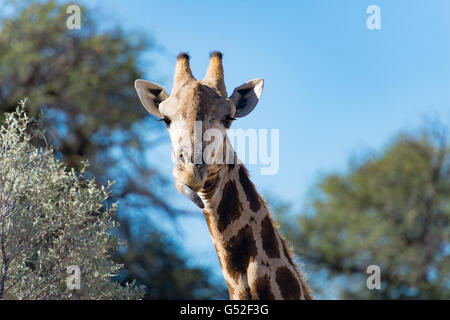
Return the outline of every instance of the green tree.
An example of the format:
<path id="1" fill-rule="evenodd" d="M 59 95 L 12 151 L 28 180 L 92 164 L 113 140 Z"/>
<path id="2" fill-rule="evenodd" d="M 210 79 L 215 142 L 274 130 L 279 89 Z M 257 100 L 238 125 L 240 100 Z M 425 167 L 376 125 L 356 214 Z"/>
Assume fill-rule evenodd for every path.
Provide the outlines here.
<path id="1" fill-rule="evenodd" d="M 93 179 L 86 179 L 76 174 L 74 170 L 67 171 L 63 163 L 55 158 L 50 148 L 39 149 L 33 146 L 27 128 L 30 121 L 21 106 L 15 113 L 6 114 L 6 123 L 0 130 L 0 299 L 135 299 L 142 296 L 142 289 L 129 286 L 121 286 L 111 280 L 111 275 L 117 274 L 121 266 L 111 259 L 111 254 L 115 252 L 119 245 L 119 240 L 110 234 L 117 228 L 114 218 L 115 204 L 110 208 L 105 208 L 105 201 L 109 196 L 109 186 L 98 186 Z M 71 266 L 78 266 L 80 273 L 80 288 L 70 290 L 65 282 L 68 277 L 67 268 Z"/>
<path id="2" fill-rule="evenodd" d="M 153 49 L 153 42 L 142 35 L 126 33 L 119 28 L 98 32 L 95 21 L 88 10 L 82 10 L 82 24 L 80 30 L 69 30 L 66 25 L 68 3 L 52 1 L 7 1 L 3 6 L 10 8 L 9 13 L 0 19 L 0 112 L 14 111 L 18 101 L 27 96 L 30 101 L 29 113 L 34 118 L 43 111 L 46 115 L 43 124 L 48 138 L 66 164 L 72 168 L 80 168 L 82 161 L 89 159 L 92 165 L 88 170 L 104 183 L 111 176 L 120 177 L 120 183 L 116 186 L 114 196 L 125 200 L 131 197 L 139 197 L 141 203 L 174 213 L 174 209 L 161 199 L 159 192 L 166 184 L 164 178 L 143 158 L 144 150 L 156 144 L 160 127 L 141 106 L 134 89 L 134 80 L 143 77 L 140 57 Z M 130 200 L 127 205 L 137 203 Z M 151 185 L 161 185 L 157 189 Z"/>
<path id="3" fill-rule="evenodd" d="M 450 152 L 447 131 L 430 129 L 420 134 L 402 134 L 381 153 L 373 153 L 351 165 L 349 171 L 343 174 L 331 174 L 323 177 L 311 193 L 312 197 L 295 227 L 286 223 L 284 227 L 299 256 L 303 258 L 312 276 L 310 281 L 321 289 L 333 282 L 339 287 L 340 298 L 394 299 L 410 298 L 423 299 L 450 299 Z M 378 265 L 381 269 L 381 290 L 368 290 L 366 286 L 366 268 L 370 265 Z M 320 280 L 314 274 L 322 275 Z"/>
<path id="4" fill-rule="evenodd" d="M 84 174 L 89 177 L 95 176 L 98 183 L 106 184 L 109 179 L 117 180 L 108 202 L 120 201 L 119 219 L 159 211 L 173 217 L 184 210 L 178 209 L 165 200 L 173 184 L 150 164 L 146 157 L 151 148 L 162 142 L 161 138 L 165 133 L 162 126 L 143 109 L 134 90 L 134 79 L 144 78 L 144 66 L 147 78 L 156 77 L 152 73 L 151 62 L 142 60 L 142 56 L 151 53 L 155 48 L 154 41 L 141 34 L 129 33 L 117 27 L 112 29 L 97 26 L 96 19 L 86 7 L 82 7 L 81 30 L 69 30 L 66 26 L 68 2 L 48 0 L 31 1 L 23 0 L 0 0 L 0 113 L 0 119 L 3 113 L 14 111 L 18 100 L 28 96 L 31 103 L 27 105 L 28 113 L 34 118 L 43 111 L 44 116 L 42 124 L 46 137 L 55 149 L 56 156 L 70 168 L 82 169 L 84 160 L 89 159 L 90 165 Z M 135 245 L 129 241 L 137 241 L 136 236 L 128 239 L 128 247 L 147 251 L 138 253 L 169 268 L 177 266 L 175 272 L 191 274 L 193 280 L 190 285 L 179 285 L 171 296 L 178 298 L 189 297 L 199 297 L 196 292 L 203 292 L 204 283 L 211 285 L 207 273 L 179 262 L 182 256 L 169 245 L 160 247 Z M 153 283 L 151 298 L 165 298 L 155 293 L 165 291 L 162 286 L 159 290 L 155 285 L 165 286 L 165 276 L 170 277 L 172 269 L 159 274 L 159 281 Z M 155 237 L 159 234 L 153 225 L 150 237 Z M 179 278 L 167 278 L 167 284 L 175 280 L 185 281 Z M 42 143 L 42 139 L 36 139 L 35 144 Z M 132 264 L 128 259 L 127 266 Z"/>
<path id="5" fill-rule="evenodd" d="M 126 283 L 136 280 L 136 284 L 143 284 L 147 288 L 143 299 L 228 299 L 227 288 L 221 283 L 211 283 L 211 272 L 199 267 L 189 267 L 181 254 L 178 247 L 160 232 L 151 228 L 151 224 L 142 219 L 121 220 L 120 231 L 123 239 L 128 245 L 125 250 L 116 252 L 116 261 L 126 266 L 117 279 L 120 283 Z"/>

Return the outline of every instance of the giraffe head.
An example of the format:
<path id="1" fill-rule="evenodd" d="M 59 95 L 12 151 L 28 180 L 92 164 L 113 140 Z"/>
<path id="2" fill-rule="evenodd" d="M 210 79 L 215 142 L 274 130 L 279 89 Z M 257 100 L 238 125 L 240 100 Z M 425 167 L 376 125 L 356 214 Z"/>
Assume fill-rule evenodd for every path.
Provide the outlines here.
<path id="1" fill-rule="evenodd" d="M 251 80 L 236 88 L 229 98 L 225 86 L 221 52 L 216 51 L 211 54 L 210 61 L 206 75 L 203 80 L 196 80 L 191 72 L 188 55 L 184 52 L 178 55 L 174 76 L 172 92 L 169 96 L 164 88 L 157 84 L 143 80 L 136 80 L 135 85 L 138 95 L 144 107 L 152 114 L 165 123 L 170 135 L 172 146 L 172 155 L 174 162 L 173 172 L 176 188 L 202 208 L 202 204 L 196 193 L 201 189 L 209 174 L 221 168 L 227 153 L 226 134 L 233 120 L 247 115 L 255 108 L 263 89 L 263 79 Z M 214 147 L 207 147 L 214 142 Z M 216 152 L 221 150 L 226 152 Z"/>

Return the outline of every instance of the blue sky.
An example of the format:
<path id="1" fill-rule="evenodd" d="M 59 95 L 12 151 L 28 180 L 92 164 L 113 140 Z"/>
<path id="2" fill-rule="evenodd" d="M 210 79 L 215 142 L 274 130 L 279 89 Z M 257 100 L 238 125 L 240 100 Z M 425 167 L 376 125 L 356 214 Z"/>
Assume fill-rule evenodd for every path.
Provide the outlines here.
<path id="1" fill-rule="evenodd" d="M 249 80 L 260 77 L 265 79 L 265 88 L 259 104 L 252 114 L 233 123 L 235 128 L 280 129 L 280 169 L 278 174 L 271 176 L 261 176 L 257 166 L 250 166 L 254 183 L 263 194 L 271 194 L 293 203 L 298 209 L 307 199 L 307 191 L 322 173 L 345 169 L 351 156 L 382 148 L 399 131 L 417 128 L 424 124 L 424 119 L 439 119 L 448 125 L 450 118 L 450 0 L 417 1 L 407 0 L 385 1 L 377 0 L 315 1 L 177 1 L 97 0 L 88 2 L 90 7 L 97 8 L 104 23 L 121 26 L 131 32 L 137 31 L 150 34 L 163 49 L 148 56 L 155 62 L 147 79 L 161 83 L 169 92 L 176 55 L 182 51 L 190 52 L 193 74 L 201 79 L 206 71 L 209 53 L 215 49 L 224 52 L 225 78 L 229 93 L 237 86 Z M 180 221 L 185 233 L 180 239 L 187 253 L 193 255 L 195 263 L 209 265 L 220 272 L 214 250 L 205 223 L 202 219 L 184 218 Z M 169 176 L 171 169 L 169 139 L 167 143 L 148 155 L 149 161 L 162 163 L 161 168 Z M 381 8 L 381 30 L 368 30 L 366 26 L 366 8 L 373 3 Z M 171 199 L 191 209 L 196 208 L 174 190 Z"/>

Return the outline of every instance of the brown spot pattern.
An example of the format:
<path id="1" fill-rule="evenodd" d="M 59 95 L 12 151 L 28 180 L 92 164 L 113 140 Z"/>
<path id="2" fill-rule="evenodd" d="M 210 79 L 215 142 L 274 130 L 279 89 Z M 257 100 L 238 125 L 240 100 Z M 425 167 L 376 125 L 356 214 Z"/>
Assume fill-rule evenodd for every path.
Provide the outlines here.
<path id="1" fill-rule="evenodd" d="M 239 300 L 250 300 L 252 299 L 251 294 L 251 292 L 249 288 L 248 288 L 243 291 L 239 293 Z"/>
<path id="2" fill-rule="evenodd" d="M 245 193 L 248 201 L 249 201 L 250 209 L 255 212 L 256 212 L 260 209 L 261 205 L 260 198 L 253 184 L 249 179 L 247 171 L 244 166 L 240 166 L 239 171 L 239 179 Z"/>
<path id="3" fill-rule="evenodd" d="M 207 224 L 210 234 L 212 235 L 211 220 L 211 213 L 206 210 L 203 210 L 203 211 Z"/>
<path id="4" fill-rule="evenodd" d="M 234 295 L 234 289 L 227 280 L 225 280 L 227 285 L 230 299 L 232 299 Z"/>
<path id="5" fill-rule="evenodd" d="M 253 299 L 264 300 L 274 300 L 275 298 L 271 290 L 270 281 L 268 275 L 264 275 L 264 276 L 257 279 L 254 283 L 251 290 Z"/>
<path id="6" fill-rule="evenodd" d="M 287 300 L 299 300 L 301 297 L 301 290 L 299 282 L 291 271 L 286 267 L 280 267 L 276 272 L 276 281 L 279 287 L 282 297 Z"/>
<path id="7" fill-rule="evenodd" d="M 297 271 L 298 266 L 294 263 L 293 259 L 293 255 L 286 241 L 282 238 L 281 237 L 283 250 L 284 255 L 289 262 L 296 270 L 298 277 L 300 280 L 301 285 L 304 296 L 306 300 L 312 300 L 313 298 L 309 288 L 306 283 L 306 282 L 303 278 L 303 277 L 302 273 L 298 270 Z"/>
<path id="8" fill-rule="evenodd" d="M 208 200 L 212 196 L 217 186 L 219 179 L 219 178 L 216 174 L 216 176 L 209 178 L 211 179 L 206 180 L 203 186 L 202 190 L 205 194 L 205 196 Z"/>
<path id="9" fill-rule="evenodd" d="M 246 274 L 250 261 L 253 260 L 257 253 L 257 249 L 255 241 L 251 227 L 248 225 L 243 228 L 233 237 L 230 240 L 226 245 L 227 254 L 225 258 L 228 271 L 231 276 L 236 279 L 242 274 Z"/>
<path id="10" fill-rule="evenodd" d="M 218 214 L 218 228 L 220 232 L 224 231 L 228 225 L 240 217 L 242 210 L 242 206 L 239 200 L 238 196 L 238 192 L 234 181 L 230 181 L 225 184 L 223 191 L 222 198 L 220 202 L 217 210 Z"/>
<path id="11" fill-rule="evenodd" d="M 280 254 L 278 242 L 275 229 L 271 220 L 268 214 L 261 223 L 261 231 L 262 245 L 264 250 L 269 258 L 279 258 Z"/>
<path id="12" fill-rule="evenodd" d="M 293 255 L 285 240 L 281 238 L 282 242 L 283 250 L 284 255 L 291 265 L 295 268 L 298 266 L 293 262 Z"/>

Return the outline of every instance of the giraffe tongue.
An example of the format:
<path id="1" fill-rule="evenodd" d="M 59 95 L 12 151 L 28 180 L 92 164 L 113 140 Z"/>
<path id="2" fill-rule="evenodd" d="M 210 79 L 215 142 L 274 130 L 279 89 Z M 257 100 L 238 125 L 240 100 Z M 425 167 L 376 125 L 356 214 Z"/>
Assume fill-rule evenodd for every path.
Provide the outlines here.
<path id="1" fill-rule="evenodd" d="M 199 196 L 189 187 L 188 186 L 183 184 L 182 187 L 183 194 L 187 197 L 193 202 L 201 209 L 202 209 L 205 207 L 203 202 Z"/>

